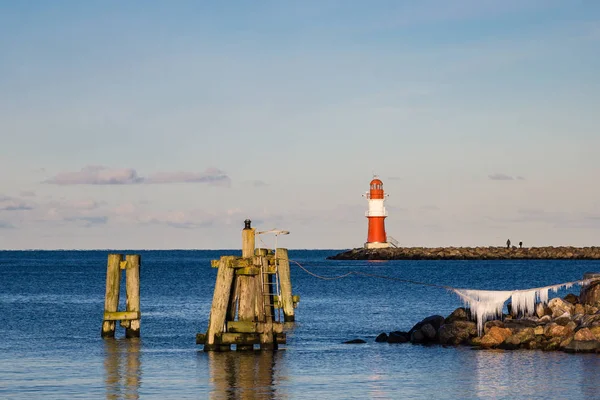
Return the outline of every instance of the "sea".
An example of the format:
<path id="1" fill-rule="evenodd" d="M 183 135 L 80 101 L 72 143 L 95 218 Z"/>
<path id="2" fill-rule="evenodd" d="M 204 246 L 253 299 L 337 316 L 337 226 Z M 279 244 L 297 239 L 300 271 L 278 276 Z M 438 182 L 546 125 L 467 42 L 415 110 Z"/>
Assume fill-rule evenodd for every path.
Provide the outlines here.
<path id="1" fill-rule="evenodd" d="M 410 284 L 395 280 L 356 275 L 331 280 L 354 270 L 387 277 L 462 288 L 500 290 L 524 289 L 578 280 L 587 272 L 600 272 L 599 261 L 507 260 L 483 261 L 337 261 L 325 259 L 341 250 L 290 250 L 293 293 L 300 296 L 295 323 L 286 325 L 287 343 L 275 351 L 211 353 L 195 343 L 195 335 L 206 331 L 216 275 L 209 261 L 224 255 L 241 255 L 240 250 L 212 250 L 117 251 L 124 254 L 141 254 L 141 339 L 124 339 L 124 330 L 118 326 L 115 339 L 100 338 L 104 303 L 107 257 L 111 251 L 0 251 L 0 399 L 410 399 L 600 399 L 600 355 L 523 350 L 513 351 L 477 350 L 469 348 L 376 343 L 374 338 L 381 332 L 406 331 L 428 315 L 448 315 L 462 303 L 452 292 L 438 287 Z M 579 294 L 578 286 L 552 295 Z M 365 344 L 343 344 L 351 339 L 364 339 Z M 126 309 L 123 283 L 120 310 Z"/>

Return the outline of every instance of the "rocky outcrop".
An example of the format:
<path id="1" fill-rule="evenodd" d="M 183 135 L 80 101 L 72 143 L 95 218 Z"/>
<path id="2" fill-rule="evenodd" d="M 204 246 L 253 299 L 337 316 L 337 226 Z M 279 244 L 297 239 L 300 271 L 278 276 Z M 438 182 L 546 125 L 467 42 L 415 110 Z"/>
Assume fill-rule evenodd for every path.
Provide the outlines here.
<path id="1" fill-rule="evenodd" d="M 376 342 L 399 343 L 411 342 L 413 344 L 428 345 L 437 344 L 447 346 L 467 345 L 485 349 L 502 349 L 506 350 L 523 349 L 538 349 L 546 351 L 556 350 L 574 353 L 585 352 L 600 353 L 600 310 L 596 306 L 580 303 L 580 299 L 591 298 L 587 291 L 596 290 L 596 286 L 588 285 L 583 287 L 580 296 L 569 294 L 564 299 L 554 298 L 546 305 L 538 305 L 534 316 L 516 318 L 509 315 L 503 315 L 502 320 L 490 320 L 485 323 L 482 336 L 478 336 L 476 323 L 470 320 L 470 310 L 460 307 L 445 318 L 439 315 L 429 316 L 413 326 L 408 333 L 399 331 L 381 334 L 377 337 Z"/>
<path id="2" fill-rule="evenodd" d="M 550 246 L 546 247 L 517 248 L 495 247 L 439 247 L 435 248 L 413 247 L 373 249 L 357 248 L 343 252 L 327 258 L 334 260 L 462 260 L 527 259 L 600 259 L 600 247 L 571 247 L 567 246 L 555 247 Z"/>

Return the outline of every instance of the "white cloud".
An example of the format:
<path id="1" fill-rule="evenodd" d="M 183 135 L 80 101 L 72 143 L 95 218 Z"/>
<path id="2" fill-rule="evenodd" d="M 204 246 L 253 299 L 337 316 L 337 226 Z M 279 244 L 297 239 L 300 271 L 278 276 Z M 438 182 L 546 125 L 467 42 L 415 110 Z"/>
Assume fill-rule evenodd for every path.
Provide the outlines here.
<path id="1" fill-rule="evenodd" d="M 210 168 L 201 173 L 193 172 L 185 172 L 181 171 L 177 172 L 159 172 L 151 175 L 147 178 L 143 179 L 144 183 L 152 184 L 173 183 L 208 183 L 209 185 L 222 186 L 230 186 L 231 181 L 228 175 L 221 170 L 216 168 Z"/>
<path id="2" fill-rule="evenodd" d="M 208 168 L 203 173 L 181 171 L 177 172 L 158 172 L 147 177 L 139 176 L 136 170 L 131 168 L 113 169 L 102 166 L 86 166 L 79 171 L 71 172 L 62 172 L 44 182 L 46 183 L 60 185 L 119 185 L 142 184 L 189 183 L 208 183 L 209 185 L 224 186 L 229 186 L 231 181 L 228 175 L 220 169 L 214 168 Z"/>
<path id="3" fill-rule="evenodd" d="M 501 173 L 497 173 L 489 175 L 488 174 L 488 178 L 491 180 L 512 180 L 516 179 L 512 176 Z M 518 179 L 522 179 L 524 178 L 520 178 Z"/>
<path id="4" fill-rule="evenodd" d="M 33 205 L 17 198 L 6 196 L 0 196 L 0 211 L 26 211 L 31 210 L 35 207 Z"/>
<path id="5" fill-rule="evenodd" d="M 79 171 L 73 172 L 64 172 L 60 173 L 46 181 L 46 183 L 61 185 L 75 185 L 79 184 L 102 185 L 135 184 L 143 182 L 143 178 L 139 177 L 134 169 L 127 168 L 123 169 L 112 169 L 102 166 L 86 166 Z"/>

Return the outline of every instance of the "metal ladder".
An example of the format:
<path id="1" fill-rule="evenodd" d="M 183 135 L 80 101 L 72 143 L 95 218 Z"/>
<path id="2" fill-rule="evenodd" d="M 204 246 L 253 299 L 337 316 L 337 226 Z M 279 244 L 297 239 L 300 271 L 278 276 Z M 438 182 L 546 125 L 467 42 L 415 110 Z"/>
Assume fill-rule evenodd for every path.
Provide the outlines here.
<path id="1" fill-rule="evenodd" d="M 396 239 L 389 235 L 387 235 L 387 237 L 388 243 L 389 243 L 394 247 L 398 248 L 399 247 L 399 243 Z"/>
<path id="2" fill-rule="evenodd" d="M 270 274 L 267 270 L 266 272 L 261 262 L 261 282 L 263 294 L 263 302 L 265 317 L 268 322 L 269 319 L 275 322 L 280 321 L 281 307 L 277 308 L 277 314 L 272 313 L 275 309 L 274 304 L 274 296 L 277 296 L 277 299 L 280 299 L 280 291 L 278 275 L 278 262 L 275 258 L 275 266 L 276 274 Z M 274 275 L 273 279 L 270 279 L 269 275 Z"/>

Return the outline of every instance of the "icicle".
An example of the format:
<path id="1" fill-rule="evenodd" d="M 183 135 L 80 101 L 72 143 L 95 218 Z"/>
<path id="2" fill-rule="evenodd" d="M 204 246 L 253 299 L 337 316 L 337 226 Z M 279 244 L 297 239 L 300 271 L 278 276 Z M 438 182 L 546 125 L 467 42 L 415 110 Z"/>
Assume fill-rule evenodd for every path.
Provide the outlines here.
<path id="1" fill-rule="evenodd" d="M 481 337 L 484 322 L 490 317 L 495 317 L 502 314 L 503 307 L 506 300 L 511 297 L 512 292 L 508 291 L 490 291 L 480 290 L 458 289 L 452 289 L 463 301 L 468 308 L 470 308 L 472 316 L 476 319 L 477 323 L 478 333 Z"/>
<path id="2" fill-rule="evenodd" d="M 525 315 L 532 315 L 535 311 L 535 301 L 539 296 L 539 290 L 535 289 L 531 290 L 521 290 L 512 292 L 511 300 L 512 308 L 512 314 L 515 315 L 522 313 Z"/>
<path id="3" fill-rule="evenodd" d="M 540 303 L 546 304 L 547 302 L 548 304 L 548 293 L 549 289 L 550 288 L 547 287 L 539 289 L 539 291 L 538 295 Z"/>
<path id="4" fill-rule="evenodd" d="M 593 279 L 570 282 L 538 288 L 524 290 L 502 291 L 478 290 L 466 289 L 448 288 L 459 296 L 470 310 L 472 315 L 477 322 L 478 333 L 481 337 L 484 323 L 491 317 L 495 317 L 502 314 L 504 304 L 510 297 L 512 305 L 513 314 L 521 313 L 526 316 L 532 315 L 535 311 L 536 300 L 545 305 L 548 301 L 548 293 L 551 289 L 554 293 L 563 288 L 568 289 L 577 284 L 583 286 L 589 284 Z"/>

